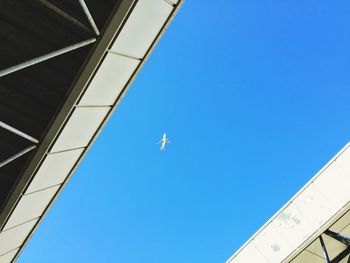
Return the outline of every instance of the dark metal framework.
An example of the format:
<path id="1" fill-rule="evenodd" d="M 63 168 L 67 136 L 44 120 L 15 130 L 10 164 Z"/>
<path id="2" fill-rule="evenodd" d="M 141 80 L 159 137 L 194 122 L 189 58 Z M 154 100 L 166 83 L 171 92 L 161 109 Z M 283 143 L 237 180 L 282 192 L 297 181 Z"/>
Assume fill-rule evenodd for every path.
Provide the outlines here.
<path id="1" fill-rule="evenodd" d="M 41 32 L 32 24 L 26 25 L 26 31 L 29 27 L 37 37 L 43 35 L 45 41 L 53 45 L 46 46 L 33 40 L 27 47 L 27 56 L 10 56 L 0 62 L 0 90 L 0 147 L 10 145 L 13 159 L 9 158 L 0 154 L 0 163 L 4 163 L 0 170 L 0 230 L 4 227 L 10 215 L 48 153 L 51 147 L 63 129 L 69 117 L 76 107 L 79 99 L 84 92 L 91 78 L 95 73 L 107 51 L 119 33 L 138 0 L 65 0 L 4 0 L 0 5 L 0 25 L 2 19 L 2 15 L 6 16 L 14 10 L 6 6 L 26 4 L 37 11 L 45 11 L 44 16 L 51 16 L 52 20 L 59 23 L 59 35 L 66 33 L 68 38 L 48 39 L 47 32 Z M 54 197 L 44 211 L 43 216 L 53 203 L 100 131 L 109 118 L 133 80 L 143 65 L 162 34 L 181 5 L 181 0 L 174 7 L 173 11 L 148 50 L 130 79 L 98 129 Z M 32 106 L 34 110 L 28 114 L 35 117 L 35 122 L 13 114 L 18 99 L 7 105 L 3 96 L 11 84 L 22 93 L 28 94 L 28 87 L 14 86 L 12 81 L 30 86 L 38 93 L 29 95 L 36 99 L 33 104 L 30 97 L 23 106 Z M 37 222 L 15 256 L 17 257 L 42 219 L 40 215 Z M 24 141 L 20 143 L 16 142 L 16 149 L 2 135 L 6 132 L 6 137 L 17 137 Z M 9 35 L 0 28 L 0 39 Z M 15 176 L 15 181 L 10 181 L 6 186 L 3 181 Z M 23 81 L 23 78 L 35 77 L 35 80 Z M 39 21 L 39 26 L 50 27 Z M 0 54 L 5 53 L 0 43 Z M 62 83 L 67 87 L 62 92 Z M 49 88 L 45 84 L 45 80 L 50 84 Z M 41 48 L 37 48 L 35 44 L 39 44 Z M 10 104 L 10 110 L 5 108 Z M 33 19 L 34 22 L 41 19 Z M 21 154 L 21 157 L 15 156 Z M 28 15 L 27 11 L 24 16 Z"/>
<path id="2" fill-rule="evenodd" d="M 337 263 L 344 259 L 347 256 L 349 256 L 347 262 L 348 263 L 350 263 L 350 238 L 342 235 L 338 233 L 328 230 L 327 230 L 323 233 L 326 235 L 340 242 L 346 246 L 346 248 L 331 260 L 330 260 L 326 246 L 323 240 L 322 236 L 323 235 L 319 236 L 319 238 L 324 255 L 326 262 L 327 263 Z"/>
<path id="3" fill-rule="evenodd" d="M 33 174 L 31 167 L 38 167 L 39 161 L 43 159 L 59 130 L 75 104 L 76 100 L 71 98 L 81 92 L 76 86 L 81 72 L 85 70 L 88 63 L 105 36 L 100 35 L 100 29 L 105 35 L 111 18 L 120 8 L 122 0 L 115 0 L 3 0 L 0 4 L 0 71 L 0 230 L 2 230 L 7 220 L 21 197 Z M 18 255 L 25 244 L 23 243 L 16 256 Z M 98 60 L 94 59 L 95 67 Z M 26 244 L 30 236 L 25 239 Z"/>
<path id="4" fill-rule="evenodd" d="M 15 65 L 9 67 L 4 69 L 0 70 L 0 78 L 12 73 L 37 64 L 64 54 L 66 53 L 85 46 L 95 42 L 96 38 L 91 38 L 72 45 L 70 45 L 65 47 L 48 53 Z M 27 140 L 35 144 L 24 149 L 2 161 L 0 159 L 0 168 L 6 165 L 34 149 L 39 142 L 39 140 L 31 136 L 20 130 L 5 123 L 0 120 L 0 127 L 7 130 L 12 133 L 22 137 Z M 49 2 L 45 0 L 36 0 L 47 7 L 52 11 L 55 12 L 63 18 L 68 20 L 68 21 L 81 26 L 82 24 L 62 10 Z M 100 34 L 95 22 L 84 0 L 79 0 L 79 3 L 90 24 L 93 31 L 96 35 L 96 37 Z M 83 25 L 84 29 L 87 28 Z"/>
<path id="5" fill-rule="evenodd" d="M 47 134 L 65 103 L 73 91 L 76 80 L 95 47 L 101 41 L 100 32 L 104 32 L 110 18 L 119 7 L 122 0 L 5 0 L 0 2 L 0 137 L 0 230 L 4 223 L 3 218 L 8 216 L 7 205 L 15 190 L 33 157 L 47 141 Z"/>
<path id="6" fill-rule="evenodd" d="M 29 146 L 15 154 L 6 159 L 2 161 L 0 161 L 0 168 L 13 161 L 25 154 L 36 148 L 36 145 L 39 141 L 31 136 L 9 125 L 5 123 L 0 121 L 0 127 L 11 132 L 12 133 L 22 137 L 35 144 L 30 146 Z"/>

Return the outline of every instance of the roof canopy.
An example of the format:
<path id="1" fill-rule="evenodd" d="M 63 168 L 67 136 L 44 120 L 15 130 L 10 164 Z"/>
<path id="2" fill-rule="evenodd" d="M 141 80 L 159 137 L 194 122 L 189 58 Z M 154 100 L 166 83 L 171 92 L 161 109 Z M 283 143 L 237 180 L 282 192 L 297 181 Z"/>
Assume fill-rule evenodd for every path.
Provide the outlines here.
<path id="1" fill-rule="evenodd" d="M 348 144 L 317 174 L 278 212 L 248 241 L 227 261 L 234 263 L 267 262 L 271 263 L 278 262 L 291 262 L 295 263 L 308 262 L 348 262 L 350 250 L 350 228 L 349 226 L 350 222 L 350 193 L 349 189 L 350 179 L 350 144 Z"/>
<path id="2" fill-rule="evenodd" d="M 0 261 L 5 263 L 14 261 L 34 230 L 93 142 L 146 60 L 153 48 L 180 6 L 181 1 L 175 0 L 5 0 L 0 3 L 0 133 Z"/>

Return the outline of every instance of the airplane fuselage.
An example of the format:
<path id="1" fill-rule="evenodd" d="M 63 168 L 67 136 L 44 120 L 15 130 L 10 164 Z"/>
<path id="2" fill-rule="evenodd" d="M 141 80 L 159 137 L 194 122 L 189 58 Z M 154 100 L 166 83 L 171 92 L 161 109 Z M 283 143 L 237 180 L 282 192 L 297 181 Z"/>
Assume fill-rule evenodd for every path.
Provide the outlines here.
<path id="1" fill-rule="evenodd" d="M 163 137 L 160 142 L 161 144 L 161 148 L 160 149 L 161 151 L 165 150 L 165 146 L 167 142 L 168 143 L 169 142 L 167 138 L 166 137 L 166 132 L 165 134 L 164 132 Z"/>

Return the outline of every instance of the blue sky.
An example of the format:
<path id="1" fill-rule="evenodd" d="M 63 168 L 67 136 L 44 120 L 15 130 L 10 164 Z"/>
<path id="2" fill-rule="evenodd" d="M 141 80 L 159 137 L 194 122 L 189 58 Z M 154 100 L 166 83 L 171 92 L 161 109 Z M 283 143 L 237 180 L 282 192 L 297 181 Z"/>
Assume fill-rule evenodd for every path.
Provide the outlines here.
<path id="1" fill-rule="evenodd" d="M 223 262 L 231 255 L 349 141 L 350 127 L 349 117 L 350 85 L 350 2 L 345 0 L 333 1 L 242 0 L 209 2 L 187 0 L 109 122 L 71 180 L 45 218 L 20 257 L 18 262 L 119 262 L 166 263 L 193 262 Z M 172 143 L 165 152 L 160 152 L 156 143 L 166 131 Z"/>

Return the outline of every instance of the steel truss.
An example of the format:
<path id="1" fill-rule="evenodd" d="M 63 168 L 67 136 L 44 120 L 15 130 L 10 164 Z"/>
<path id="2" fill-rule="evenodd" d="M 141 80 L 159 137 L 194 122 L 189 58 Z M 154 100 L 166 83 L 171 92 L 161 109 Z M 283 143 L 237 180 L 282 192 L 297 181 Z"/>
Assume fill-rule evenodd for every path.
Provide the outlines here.
<path id="1" fill-rule="evenodd" d="M 85 46 L 95 42 L 100 33 L 88 8 L 84 0 L 78 0 L 81 7 L 85 15 L 89 22 L 91 28 L 87 27 L 79 21 L 62 10 L 49 2 L 45 0 L 36 0 L 47 8 L 59 15 L 81 29 L 85 31 L 93 31 L 96 37 L 85 40 L 65 47 L 37 57 L 21 63 L 9 67 L 5 69 L 0 70 L 0 77 L 2 77 L 20 70 L 61 55 Z M 14 127 L 11 126 L 1 121 L 0 122 L 0 127 L 13 133 L 35 144 L 24 149 L 3 161 L 0 160 L 0 168 L 13 161 L 36 148 L 39 143 L 39 140 Z"/>
<path id="2" fill-rule="evenodd" d="M 327 263 L 338 263 L 342 260 L 347 256 L 350 255 L 350 242 L 350 238 L 342 235 L 338 233 L 328 230 L 327 230 L 323 233 L 326 235 L 346 245 L 346 248 L 341 252 L 332 260 L 330 260 L 327 250 L 327 249 L 323 240 L 322 236 L 319 236 L 319 238 L 324 255 L 326 262 Z M 350 256 L 349 257 L 346 263 L 350 263 Z"/>

